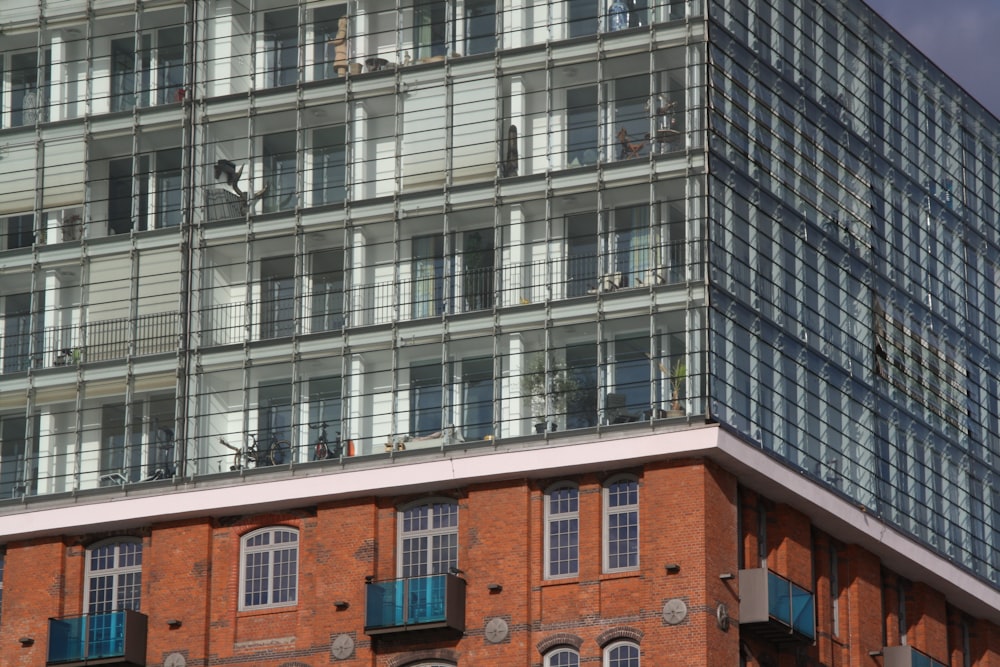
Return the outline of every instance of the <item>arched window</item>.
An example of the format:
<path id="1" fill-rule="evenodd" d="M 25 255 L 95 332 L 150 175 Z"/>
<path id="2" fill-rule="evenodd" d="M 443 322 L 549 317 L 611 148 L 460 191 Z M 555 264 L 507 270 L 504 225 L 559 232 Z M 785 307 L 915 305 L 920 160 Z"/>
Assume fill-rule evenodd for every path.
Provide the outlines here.
<path id="1" fill-rule="evenodd" d="M 613 643 L 604 648 L 603 667 L 640 667 L 640 652 L 637 644 L 627 641 L 623 641 Z"/>
<path id="2" fill-rule="evenodd" d="M 610 479 L 603 487 L 604 525 L 603 560 L 605 572 L 613 572 L 635 570 L 639 568 L 639 508 L 638 481 L 633 476 L 621 476 Z"/>
<path id="3" fill-rule="evenodd" d="M 244 536 L 241 541 L 240 610 L 295 605 L 297 600 L 298 546 L 299 535 L 296 529 L 283 526 L 274 526 L 256 530 Z"/>
<path id="4" fill-rule="evenodd" d="M 412 506 L 401 511 L 399 516 L 400 552 L 399 577 L 414 577 L 447 573 L 450 568 L 457 567 L 458 543 L 458 504 L 452 500 L 440 500 Z"/>
<path id="5" fill-rule="evenodd" d="M 580 661 L 578 652 L 574 649 L 562 647 L 548 653 L 545 657 L 544 667 L 579 667 Z"/>
<path id="6" fill-rule="evenodd" d="M 576 576 L 579 571 L 579 491 L 575 485 L 563 482 L 552 487 L 545 493 L 545 579 L 551 579 Z"/>
<path id="7" fill-rule="evenodd" d="M 140 611 L 142 575 L 142 544 L 139 539 L 129 538 L 102 542 L 91 546 L 87 551 L 86 574 L 86 608 L 88 614 L 104 614 L 125 610 Z"/>

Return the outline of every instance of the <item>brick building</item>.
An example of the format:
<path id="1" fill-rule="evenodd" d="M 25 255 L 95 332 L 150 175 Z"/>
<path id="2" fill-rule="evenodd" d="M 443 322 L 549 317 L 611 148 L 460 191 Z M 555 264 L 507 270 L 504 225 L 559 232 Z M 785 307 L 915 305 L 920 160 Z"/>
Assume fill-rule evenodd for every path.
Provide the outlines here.
<path id="1" fill-rule="evenodd" d="M 997 299 L 1000 123 L 858 0 L 558 0 L 14 0 L 0 8 L 0 583 L 0 665 L 465 667 L 469 665 L 650 667 L 1000 667 L 1000 493 L 1000 404 Z"/>

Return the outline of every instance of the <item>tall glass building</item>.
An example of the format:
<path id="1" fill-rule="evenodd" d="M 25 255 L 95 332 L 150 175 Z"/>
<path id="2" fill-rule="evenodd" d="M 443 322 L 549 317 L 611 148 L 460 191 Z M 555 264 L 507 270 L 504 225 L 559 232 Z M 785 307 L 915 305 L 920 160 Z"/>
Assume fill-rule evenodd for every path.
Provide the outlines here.
<path id="1" fill-rule="evenodd" d="M 131 496 L 168 496 L 187 490 L 325 475 L 332 487 L 356 474 L 418 462 L 604 442 L 607 467 L 628 451 L 630 439 L 717 429 L 779 468 L 862 509 L 877 525 L 897 529 L 984 583 L 1000 585 L 1000 330 L 1000 123 L 859 0 L 556 0 L 46 0 L 15 0 L 0 7 L 0 541 L 28 534 L 23 514 Z"/>

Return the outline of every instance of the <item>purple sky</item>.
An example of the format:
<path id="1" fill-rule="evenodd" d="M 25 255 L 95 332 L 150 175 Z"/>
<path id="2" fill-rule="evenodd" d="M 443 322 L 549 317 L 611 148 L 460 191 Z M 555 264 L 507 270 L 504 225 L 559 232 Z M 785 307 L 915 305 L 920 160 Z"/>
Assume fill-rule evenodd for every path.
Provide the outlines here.
<path id="1" fill-rule="evenodd" d="M 1000 118 L 1000 0 L 865 0 L 873 9 L 991 112 Z"/>

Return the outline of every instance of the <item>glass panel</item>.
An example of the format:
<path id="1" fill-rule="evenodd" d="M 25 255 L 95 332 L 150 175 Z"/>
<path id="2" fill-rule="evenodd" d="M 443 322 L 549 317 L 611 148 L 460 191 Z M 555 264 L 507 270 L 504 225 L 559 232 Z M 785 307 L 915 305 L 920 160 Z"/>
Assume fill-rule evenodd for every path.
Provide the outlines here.
<path id="1" fill-rule="evenodd" d="M 313 134 L 313 205 L 323 205 L 343 201 L 345 197 L 346 162 L 345 141 L 345 126 L 316 129 Z"/>
<path id="2" fill-rule="evenodd" d="M 27 214 L 25 215 L 15 216 L 11 217 L 6 220 L 6 248 L 7 250 L 25 247 L 30 247 L 34 241 L 34 214 Z"/>
<path id="3" fill-rule="evenodd" d="M 296 141 L 294 132 L 285 132 L 268 136 L 263 139 L 264 162 L 264 178 L 266 190 L 263 204 L 265 213 L 290 210 L 296 206 Z"/>
<path id="4" fill-rule="evenodd" d="M 646 75 L 618 78 L 614 83 L 615 98 L 614 107 L 614 123 L 612 130 L 618 140 L 618 159 L 624 159 L 644 156 L 649 154 L 649 128 L 650 124 L 648 108 L 649 102 L 649 79 Z"/>
<path id="5" fill-rule="evenodd" d="M 291 384 L 283 382 L 270 384 L 260 384 L 258 391 L 259 404 L 258 419 L 258 466 L 262 461 L 271 463 L 271 449 L 273 444 L 279 441 L 289 441 L 291 434 L 292 408 L 291 397 Z M 275 456 L 287 457 L 287 452 L 275 452 Z M 287 460 L 275 461 L 275 463 L 287 463 Z"/>
<path id="6" fill-rule="evenodd" d="M 337 458 L 342 455 L 341 436 L 342 398 L 341 400 L 342 382 L 340 376 L 331 378 L 313 379 L 309 381 L 309 426 L 316 431 L 315 439 L 311 441 L 316 443 L 313 453 L 313 460 L 328 458 Z M 326 444 L 325 448 L 319 443 L 319 439 L 323 434 L 326 438 Z"/>
<path id="7" fill-rule="evenodd" d="M 444 267 L 443 252 L 443 239 L 439 236 L 427 236 L 413 239 L 413 317 L 425 317 L 439 315 L 443 312 L 443 271 Z"/>
<path id="8" fill-rule="evenodd" d="M 18 416 L 0 417 L 0 499 L 15 498 L 25 495 L 31 495 L 35 489 L 35 481 L 38 474 L 38 464 L 37 453 L 39 416 L 34 419 L 34 436 L 29 444 L 27 432 L 28 419 Z M 3 558 L 0 554 L 0 592 L 3 592 Z"/>
<path id="9" fill-rule="evenodd" d="M 184 31 L 182 27 L 160 29 L 157 34 L 158 47 L 157 56 L 157 81 L 156 104 L 166 104 L 183 101 L 184 80 L 183 39 Z"/>
<path id="10" fill-rule="evenodd" d="M 161 228 L 165 227 L 180 226 L 182 214 L 181 153 L 180 149 L 171 149 L 156 152 L 156 205 L 157 227 Z"/>
<path id="11" fill-rule="evenodd" d="M 595 343 L 585 343 L 566 347 L 566 365 L 572 389 L 566 399 L 566 427 L 570 429 L 596 426 L 598 422 L 598 392 L 597 347 Z"/>
<path id="12" fill-rule="evenodd" d="M 434 364 L 411 366 L 410 371 L 411 401 L 410 432 L 411 436 L 422 436 L 441 431 L 442 425 L 442 388 L 441 381 L 442 373 L 440 364 Z"/>
<path id="13" fill-rule="evenodd" d="M 790 583 L 791 595 L 791 609 L 792 621 L 790 624 L 794 630 L 812 639 L 815 635 L 814 599 L 811 593 L 794 584 Z"/>
<path id="14" fill-rule="evenodd" d="M 388 582 L 373 582 L 365 586 L 366 596 L 366 608 L 365 627 L 370 628 L 391 627 L 404 625 L 404 611 L 403 607 L 405 578 Z"/>
<path id="15" fill-rule="evenodd" d="M 466 47 L 467 55 L 472 55 L 491 52 L 496 48 L 495 29 L 496 23 L 495 0 L 468 0 L 465 5 L 465 17 Z"/>
<path id="16" fill-rule="evenodd" d="M 125 407 L 122 403 L 102 406 L 102 447 L 100 457 L 100 472 L 102 485 L 115 485 L 121 482 L 117 475 L 123 476 L 127 481 L 134 482 L 142 479 L 142 450 L 143 430 L 141 409 L 138 405 L 132 409 L 132 426 L 128 444 L 126 444 Z"/>
<path id="17" fill-rule="evenodd" d="M 405 581 L 408 586 L 406 622 L 415 624 L 441 621 L 445 620 L 445 602 L 446 576 L 438 575 L 410 579 Z"/>
<path id="18" fill-rule="evenodd" d="M 313 274 L 312 279 L 311 316 L 311 332 L 331 331 L 338 330 L 344 325 L 343 306 L 343 294 L 344 282 L 343 259 L 344 251 L 340 249 L 315 252 L 312 257 Z"/>
<path id="19" fill-rule="evenodd" d="M 134 37 L 112 40 L 111 47 L 111 111 L 124 111 L 133 109 L 137 102 L 135 68 L 136 64 L 135 43 Z"/>
<path id="20" fill-rule="evenodd" d="M 266 13 L 264 21 L 264 41 L 266 72 L 266 86 L 273 87 L 294 84 L 297 79 L 297 45 L 298 37 L 297 16 L 295 8 Z"/>
<path id="21" fill-rule="evenodd" d="M 314 64 L 314 79 L 331 78 L 338 74 L 335 70 L 337 58 L 337 39 L 346 38 L 347 23 L 346 18 L 346 5 L 333 5 L 335 6 L 317 8 L 314 13 L 314 43 L 312 47 Z M 344 35 L 337 37 L 341 28 L 340 21 L 344 17 Z M 342 66 L 346 67 L 346 47 L 342 57 L 344 61 Z"/>
<path id="22" fill-rule="evenodd" d="M 487 309 L 493 307 L 494 244 L 491 230 L 477 230 L 463 234 L 462 277 L 462 291 L 463 311 Z"/>
<path id="23" fill-rule="evenodd" d="M 462 361 L 463 403 L 463 434 L 466 440 L 480 440 L 493 433 L 493 361 L 490 356 L 478 359 Z"/>
<path id="24" fill-rule="evenodd" d="M 15 54 L 11 57 L 11 70 L 10 74 L 11 84 L 11 126 L 29 125 L 34 124 L 39 117 L 44 105 L 38 79 L 38 65 L 37 52 L 31 52 Z"/>
<path id="25" fill-rule="evenodd" d="M 572 167 L 596 164 L 598 159 L 598 122 L 597 85 L 569 89 L 566 93 L 567 105 L 567 166 Z"/>
<path id="26" fill-rule="evenodd" d="M 575 37 L 594 34 L 598 31 L 599 3 L 594 0 L 567 0 L 568 10 L 568 37 Z"/>
<path id="27" fill-rule="evenodd" d="M 614 215 L 615 232 L 613 242 L 613 255 L 611 263 L 615 286 L 619 288 L 633 287 L 649 285 L 654 279 L 651 273 L 651 255 L 650 232 L 648 220 L 648 208 L 642 206 L 615 210 Z"/>
<path id="28" fill-rule="evenodd" d="M 3 360 L 3 370 L 7 373 L 27 370 L 30 364 L 30 347 L 31 295 L 27 293 L 9 295 L 3 298 L 5 302 L 4 313 Z"/>
<path id="29" fill-rule="evenodd" d="M 649 341 L 648 337 L 636 337 L 634 338 L 619 338 L 615 340 L 615 349 L 613 374 L 615 394 L 624 396 L 624 409 L 627 414 L 635 416 L 641 415 L 650 409 L 651 402 L 650 393 L 650 378 Z"/>
<path id="30" fill-rule="evenodd" d="M 261 259 L 261 337 L 265 339 L 290 336 L 294 333 L 294 257 L 287 257 Z"/>
<path id="31" fill-rule="evenodd" d="M 446 22 L 447 4 L 442 0 L 419 0 L 414 9 L 414 38 L 416 59 L 445 56 L 447 52 L 447 29 Z"/>
<path id="32" fill-rule="evenodd" d="M 598 284 L 598 258 L 597 213 L 591 212 L 568 216 L 566 220 L 567 228 L 567 245 L 566 292 L 568 297 L 582 296 L 596 291 Z"/>

